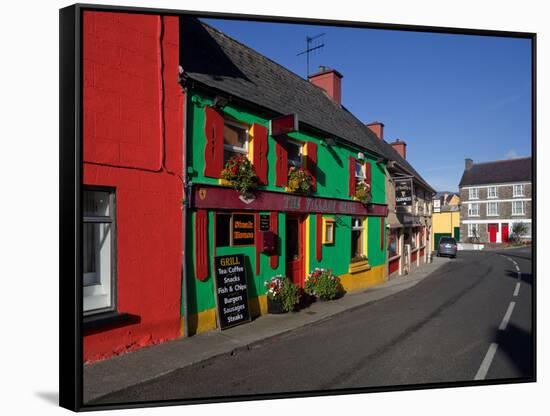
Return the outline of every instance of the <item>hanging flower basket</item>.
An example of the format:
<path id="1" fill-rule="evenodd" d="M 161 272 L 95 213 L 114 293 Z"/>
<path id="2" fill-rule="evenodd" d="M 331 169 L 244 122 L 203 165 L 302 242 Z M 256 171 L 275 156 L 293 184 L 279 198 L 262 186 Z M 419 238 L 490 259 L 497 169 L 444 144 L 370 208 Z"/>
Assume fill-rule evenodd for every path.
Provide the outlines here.
<path id="1" fill-rule="evenodd" d="M 313 179 L 311 174 L 306 170 L 302 168 L 298 168 L 294 167 L 290 167 L 288 175 L 288 190 L 292 192 L 304 193 L 308 193 L 311 191 L 313 184 Z"/>
<path id="2" fill-rule="evenodd" d="M 257 187 L 258 183 L 258 179 L 254 167 L 247 157 L 243 155 L 239 156 L 234 156 L 227 161 L 224 168 L 221 173 L 221 177 L 238 192 L 242 196 L 250 196 Z"/>
<path id="3" fill-rule="evenodd" d="M 354 198 L 360 202 L 365 205 L 370 203 L 371 201 L 371 186 L 367 183 L 363 181 L 358 181 L 360 182 L 357 182 L 355 191 Z"/>

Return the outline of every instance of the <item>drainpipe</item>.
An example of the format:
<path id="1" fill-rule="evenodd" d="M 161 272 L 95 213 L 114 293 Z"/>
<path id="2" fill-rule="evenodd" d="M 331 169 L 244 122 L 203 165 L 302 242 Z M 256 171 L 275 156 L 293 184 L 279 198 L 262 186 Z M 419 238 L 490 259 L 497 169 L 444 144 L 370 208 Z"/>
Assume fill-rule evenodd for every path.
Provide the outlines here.
<path id="1" fill-rule="evenodd" d="M 184 337 L 189 337 L 188 287 L 187 280 L 188 274 L 186 254 L 187 231 L 189 195 L 188 189 L 190 189 L 189 184 L 187 171 L 188 157 L 187 153 L 188 117 L 189 106 L 191 102 L 189 98 L 189 88 L 186 87 L 183 82 L 180 82 L 184 95 L 183 128 L 183 157 L 184 161 L 183 170 L 185 180 L 183 192 L 185 198 L 183 202 L 182 235 L 182 274 L 181 279 L 183 295 L 183 305 Z M 183 70 L 180 65 L 180 76 L 183 76 Z"/>

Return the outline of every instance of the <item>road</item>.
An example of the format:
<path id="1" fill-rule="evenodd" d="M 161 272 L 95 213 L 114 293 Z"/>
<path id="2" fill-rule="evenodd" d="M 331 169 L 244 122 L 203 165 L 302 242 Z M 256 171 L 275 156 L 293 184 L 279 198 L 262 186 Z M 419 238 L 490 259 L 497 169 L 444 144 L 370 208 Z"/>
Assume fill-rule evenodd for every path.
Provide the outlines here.
<path id="1" fill-rule="evenodd" d="M 377 387 L 442 382 L 460 382 L 473 380 L 526 379 L 533 377 L 532 336 L 532 278 L 530 249 L 522 248 L 488 252 L 460 252 L 458 258 L 450 261 L 412 288 L 281 337 L 269 340 L 231 356 L 218 357 L 106 396 L 94 403 L 104 403 L 197 398 L 365 387 Z"/>

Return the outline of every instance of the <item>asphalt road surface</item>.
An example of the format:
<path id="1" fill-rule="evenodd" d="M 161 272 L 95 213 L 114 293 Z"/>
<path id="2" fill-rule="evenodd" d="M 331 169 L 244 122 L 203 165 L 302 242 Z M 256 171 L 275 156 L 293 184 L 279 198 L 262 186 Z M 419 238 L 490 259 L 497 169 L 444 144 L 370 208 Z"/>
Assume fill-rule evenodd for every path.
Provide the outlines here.
<path id="1" fill-rule="evenodd" d="M 412 288 L 284 336 L 269 340 L 234 355 L 218 357 L 199 364 L 181 369 L 156 379 L 111 394 L 91 403 L 137 402 L 147 400 L 195 399 L 212 397 L 366 387 L 377 387 L 428 383 L 517 378 L 525 380 L 533 377 L 532 334 L 532 277 L 530 247 L 496 252 L 463 252 Z"/>

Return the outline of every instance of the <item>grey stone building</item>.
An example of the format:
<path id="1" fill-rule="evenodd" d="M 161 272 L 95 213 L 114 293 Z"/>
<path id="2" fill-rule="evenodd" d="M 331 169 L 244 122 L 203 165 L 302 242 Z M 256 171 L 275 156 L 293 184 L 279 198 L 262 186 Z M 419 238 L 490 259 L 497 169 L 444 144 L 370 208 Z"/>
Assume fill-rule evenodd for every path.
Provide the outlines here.
<path id="1" fill-rule="evenodd" d="M 531 239 L 532 201 L 532 159 L 529 157 L 489 162 L 475 163 L 470 159 L 465 159 L 465 169 L 459 184 L 459 190 L 462 203 L 460 213 L 460 233 L 462 242 L 506 242 L 514 233 L 514 224 L 519 223 L 525 224 L 525 230 L 520 237 L 524 239 Z"/>

